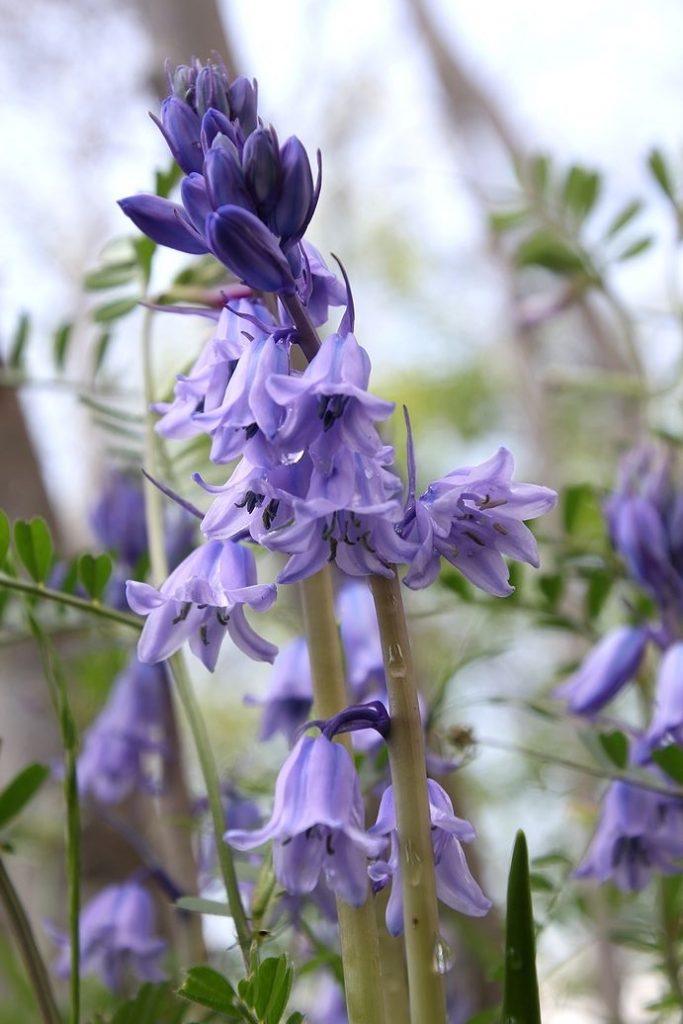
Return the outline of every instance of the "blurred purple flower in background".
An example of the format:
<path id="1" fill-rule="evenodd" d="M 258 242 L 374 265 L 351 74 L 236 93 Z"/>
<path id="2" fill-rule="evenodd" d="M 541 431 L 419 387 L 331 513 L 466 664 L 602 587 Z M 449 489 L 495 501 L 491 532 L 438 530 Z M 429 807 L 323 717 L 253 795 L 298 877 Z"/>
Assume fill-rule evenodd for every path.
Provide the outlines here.
<path id="1" fill-rule="evenodd" d="M 156 793 L 164 783 L 161 768 L 166 749 L 164 706 L 164 690 L 168 684 L 163 667 L 142 664 L 134 655 L 125 670 L 116 677 L 106 704 L 84 735 L 82 749 L 78 762 L 78 783 L 81 796 L 88 794 L 102 803 L 118 803 L 139 787 Z"/>
<path id="2" fill-rule="evenodd" d="M 624 626 L 610 631 L 590 651 L 577 671 L 554 691 L 556 696 L 566 700 L 571 711 L 577 714 L 591 714 L 601 708 L 621 690 L 637 673 L 644 658 L 649 635 L 648 628 Z"/>
<path id="3" fill-rule="evenodd" d="M 129 974 L 146 981 L 161 981 L 165 976 L 158 962 L 166 949 L 166 943 L 155 935 L 155 912 L 151 895 L 139 882 L 132 880 L 106 887 L 83 908 L 80 917 L 81 967 L 82 974 L 98 974 L 106 986 L 115 991 L 121 990 Z M 49 922 L 45 928 L 61 950 L 54 968 L 59 977 L 68 977 L 70 970 L 70 946 L 68 936 Z"/>

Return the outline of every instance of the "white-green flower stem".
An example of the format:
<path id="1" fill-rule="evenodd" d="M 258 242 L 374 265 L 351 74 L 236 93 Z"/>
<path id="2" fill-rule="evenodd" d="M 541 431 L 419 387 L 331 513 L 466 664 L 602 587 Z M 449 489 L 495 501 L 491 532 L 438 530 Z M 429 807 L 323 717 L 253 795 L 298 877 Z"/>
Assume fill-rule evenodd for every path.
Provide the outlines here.
<path id="1" fill-rule="evenodd" d="M 326 567 L 300 584 L 304 619 L 309 649 L 314 691 L 314 715 L 322 719 L 331 718 L 349 704 L 342 653 L 334 606 L 334 594 L 330 569 Z M 355 908 L 338 898 L 337 905 L 349 1024 L 384 1024 L 385 1016 L 377 926 L 372 902 L 369 898 L 361 907 Z M 351 754 L 351 745 L 349 737 L 344 735 L 337 738 Z"/>
<path id="2" fill-rule="evenodd" d="M 435 963 L 439 927 L 427 784 L 424 737 L 418 702 L 418 692 L 398 576 L 394 573 L 391 578 L 372 576 L 371 581 L 382 645 L 390 707 L 391 725 L 389 740 L 389 755 L 399 841 L 403 902 L 404 930 L 412 1024 L 446 1024 L 444 983 Z"/>

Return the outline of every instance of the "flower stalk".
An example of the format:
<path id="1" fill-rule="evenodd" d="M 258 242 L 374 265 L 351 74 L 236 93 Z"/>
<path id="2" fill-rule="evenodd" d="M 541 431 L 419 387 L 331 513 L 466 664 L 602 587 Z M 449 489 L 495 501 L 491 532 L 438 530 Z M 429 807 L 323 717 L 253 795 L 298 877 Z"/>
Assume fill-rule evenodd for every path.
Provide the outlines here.
<path id="1" fill-rule="evenodd" d="M 392 578 L 370 577 L 376 609 L 385 664 L 391 719 L 389 754 L 400 849 L 405 942 L 411 1015 L 413 1023 L 428 1021 L 432 1024 L 446 1024 L 444 985 L 434 961 L 439 934 L 439 927 L 426 774 L 424 738 L 418 703 L 418 693 L 407 627 L 398 577 L 395 573 Z"/>
<path id="2" fill-rule="evenodd" d="M 301 582 L 300 588 L 305 626 L 309 648 L 314 692 L 314 714 L 320 718 L 332 718 L 349 703 L 340 643 L 334 607 L 334 596 L 330 568 L 326 567 Z M 385 1017 L 378 934 L 373 905 L 369 898 L 361 907 L 355 908 L 338 898 L 337 905 L 349 1024 L 383 1024 Z M 350 753 L 351 743 L 348 734 L 336 738 Z"/>

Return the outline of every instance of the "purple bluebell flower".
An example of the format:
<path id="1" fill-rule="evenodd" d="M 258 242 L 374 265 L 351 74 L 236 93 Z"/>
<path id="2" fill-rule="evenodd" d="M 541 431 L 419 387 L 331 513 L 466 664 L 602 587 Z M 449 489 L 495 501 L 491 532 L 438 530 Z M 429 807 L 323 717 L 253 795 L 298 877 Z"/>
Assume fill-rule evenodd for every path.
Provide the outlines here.
<path id="1" fill-rule="evenodd" d="M 301 299 L 314 326 L 319 326 L 327 322 L 329 315 L 329 306 L 343 306 L 347 301 L 346 287 L 328 268 L 319 251 L 305 239 L 301 244 L 303 259 L 302 270 L 297 282 L 298 291 Z"/>
<path id="2" fill-rule="evenodd" d="M 310 163 L 301 142 L 293 136 L 280 147 L 275 131 L 257 122 L 255 86 L 242 78 L 230 83 L 224 66 L 198 63 L 181 67 L 170 77 L 172 93 L 162 104 L 159 126 L 176 160 L 187 175 L 181 184 L 182 206 L 156 196 L 136 195 L 119 201 L 122 209 L 144 233 L 158 243 L 190 253 L 211 252 L 240 279 L 254 289 L 292 295 L 306 259 L 300 243 L 318 202 L 321 178 L 319 153 L 317 181 L 314 185 Z"/>
<path id="3" fill-rule="evenodd" d="M 249 703 L 261 703 L 263 707 L 259 736 L 260 740 L 267 740 L 277 733 L 282 733 L 292 744 L 296 736 L 297 732 L 309 717 L 313 702 L 313 685 L 308 647 L 305 637 L 298 637 L 280 650 L 274 662 L 268 694 L 265 700 L 259 701 L 251 697 L 247 698 Z"/>
<path id="4" fill-rule="evenodd" d="M 301 376 L 273 376 L 266 384 L 267 390 L 288 412 L 280 432 L 281 443 L 286 444 L 294 451 L 308 449 L 316 465 L 324 469 L 331 464 L 340 445 L 372 458 L 381 447 L 382 443 L 374 426 L 375 421 L 386 419 L 393 412 L 394 404 L 377 398 L 367 391 L 371 366 L 367 354 L 350 332 L 334 334 L 324 341 L 319 351 Z"/>
<path id="5" fill-rule="evenodd" d="M 209 804 L 206 796 L 193 801 L 192 810 L 193 815 L 200 823 L 197 833 L 197 863 L 200 886 L 208 885 L 215 879 L 217 872 L 217 860 L 216 839 L 209 813 Z M 251 800 L 243 796 L 230 785 L 221 785 L 221 798 L 225 827 L 229 828 L 246 829 L 260 827 L 262 817 L 256 804 Z"/>
<path id="6" fill-rule="evenodd" d="M 241 312 L 255 312 L 255 304 L 243 298 L 234 304 L 234 313 L 227 308 L 222 309 L 215 332 L 188 374 L 178 376 L 174 391 L 174 400 L 169 403 L 159 403 L 153 408 L 163 415 L 156 425 L 156 430 L 165 438 L 183 439 L 210 432 L 210 428 L 203 416 L 214 412 L 224 400 L 226 389 L 240 358 L 249 344 L 242 332 L 244 323 L 237 314 Z"/>
<path id="7" fill-rule="evenodd" d="M 274 807 L 270 821 L 257 831 L 228 830 L 225 840 L 238 850 L 251 850 L 269 840 L 273 840 L 273 863 L 275 876 L 284 889 L 295 895 L 309 893 L 314 889 L 322 871 L 328 884 L 341 899 L 358 907 L 367 899 L 367 858 L 377 855 L 386 844 L 385 838 L 367 835 L 363 827 L 364 811 L 359 782 L 351 758 L 345 749 L 320 735 L 314 738 L 305 736 L 296 744 L 282 767 L 276 783 Z"/>
<path id="8" fill-rule="evenodd" d="M 385 689 L 385 677 L 382 647 L 372 595 L 366 581 L 348 581 L 340 590 L 335 601 L 345 659 L 347 682 L 355 694 L 366 699 L 372 691 Z"/>
<path id="9" fill-rule="evenodd" d="M 677 486 L 673 474 L 673 458 L 664 448 L 648 445 L 638 447 L 627 453 L 620 465 L 617 489 L 605 503 L 605 513 L 613 545 L 625 560 L 629 573 L 656 601 L 663 612 L 678 616 L 683 609 L 683 493 Z"/>
<path id="10" fill-rule="evenodd" d="M 214 670 L 226 631 L 242 651 L 256 660 L 273 661 L 278 649 L 258 635 L 247 621 L 244 611 L 245 604 L 257 611 L 266 611 L 276 599 L 275 585 L 257 585 L 255 560 L 251 552 L 240 544 L 212 540 L 198 548 L 176 568 L 158 590 L 150 585 L 129 580 L 127 584 L 127 596 L 131 609 L 147 617 L 138 646 L 138 656 L 142 662 L 154 663 L 164 660 L 177 651 L 187 639 L 192 651 L 210 671 Z"/>
<path id="11" fill-rule="evenodd" d="M 683 642 L 679 641 L 668 648 L 664 654 L 658 670 L 656 686 L 654 712 L 648 729 L 638 746 L 638 751 L 635 756 L 638 761 L 647 761 L 652 751 L 668 742 L 683 745 Z"/>
<path id="12" fill-rule="evenodd" d="M 437 892 L 438 899 L 459 912 L 472 916 L 484 916 L 492 905 L 470 873 L 461 844 L 475 839 L 475 831 L 470 823 L 454 815 L 452 803 L 446 792 L 434 780 L 427 780 Z M 383 794 L 376 822 L 369 831 L 371 835 L 381 835 L 391 838 L 391 851 L 388 861 L 377 860 L 370 866 L 369 873 L 377 892 L 392 881 L 392 889 L 387 906 L 385 919 L 388 931 L 395 936 L 403 933 L 403 904 L 401 892 L 401 865 L 393 790 L 390 785 Z"/>
<path id="13" fill-rule="evenodd" d="M 672 874 L 681 872 L 683 855 L 683 801 L 627 782 L 617 781 L 611 784 L 606 793 L 596 833 L 581 864 L 574 874 L 581 878 L 593 878 L 602 883 L 611 881 L 622 891 L 636 891 L 645 887 L 654 873 Z"/>
<path id="14" fill-rule="evenodd" d="M 476 586 L 496 596 L 506 596 L 513 592 L 503 555 L 537 566 L 539 562 L 536 540 L 523 522 L 545 514 L 557 501 L 557 493 L 545 487 L 512 482 L 513 458 L 508 449 L 500 448 L 496 454 L 479 466 L 457 469 L 434 483 L 415 501 L 414 470 L 411 470 L 408 508 L 398 532 L 415 545 L 415 551 L 403 583 L 416 590 L 428 586 L 438 577 L 442 556 Z M 411 468 L 415 464 L 410 453 Z"/>
<path id="15" fill-rule="evenodd" d="M 312 1024 L 348 1024 L 348 1017 L 343 990 L 337 980 L 326 974 L 318 978 L 315 992 L 314 1003 L 306 1014 L 306 1019 Z"/>
<path id="16" fill-rule="evenodd" d="M 599 710 L 621 690 L 636 674 L 643 660 L 650 632 L 646 627 L 623 626 L 609 631 L 589 653 L 577 671 L 555 690 L 555 695 L 566 700 L 571 711 L 576 714 L 591 714 Z"/>
<path id="17" fill-rule="evenodd" d="M 164 725 L 164 689 L 168 685 L 163 668 L 141 664 L 134 655 L 125 670 L 116 677 L 107 701 L 99 715 L 84 734 L 82 750 L 78 762 L 78 782 L 80 795 L 90 794 L 101 803 L 118 803 L 139 787 L 154 792 L 159 791 L 161 774 L 159 770 L 166 752 Z M 154 759 L 158 768 L 153 772 Z"/>
<path id="18" fill-rule="evenodd" d="M 159 963 L 167 944 L 155 934 L 155 913 L 152 899 L 148 891 L 137 881 L 132 880 L 106 887 L 83 908 L 80 918 L 81 970 L 83 974 L 98 974 L 111 990 L 120 992 L 129 973 L 144 981 L 162 981 L 165 976 Z M 59 977 L 68 977 L 70 970 L 70 944 L 67 935 L 50 923 L 45 926 L 51 938 L 59 945 L 59 955 L 55 965 L 55 971 Z"/>

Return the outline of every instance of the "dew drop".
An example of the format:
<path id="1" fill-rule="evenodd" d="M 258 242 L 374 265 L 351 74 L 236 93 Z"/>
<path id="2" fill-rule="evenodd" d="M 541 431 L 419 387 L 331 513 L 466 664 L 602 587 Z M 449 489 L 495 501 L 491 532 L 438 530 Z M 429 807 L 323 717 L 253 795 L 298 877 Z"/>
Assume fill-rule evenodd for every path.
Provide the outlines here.
<path id="1" fill-rule="evenodd" d="M 407 840 L 404 849 L 406 879 L 409 885 L 415 887 L 421 884 L 423 873 L 423 864 L 422 859 L 411 840 Z"/>
<path id="2" fill-rule="evenodd" d="M 287 455 L 282 456 L 280 460 L 282 464 L 287 466 L 296 464 L 301 460 L 305 453 L 303 449 L 301 451 L 285 454 Z"/>
<path id="3" fill-rule="evenodd" d="M 433 960 L 434 968 L 438 974 L 443 975 L 450 971 L 454 965 L 454 955 L 450 946 L 441 936 L 437 936 L 434 947 Z"/>
<path id="4" fill-rule="evenodd" d="M 388 666 L 390 675 L 400 678 L 406 675 L 406 667 L 401 646 L 397 643 L 390 643 L 388 650 Z"/>

